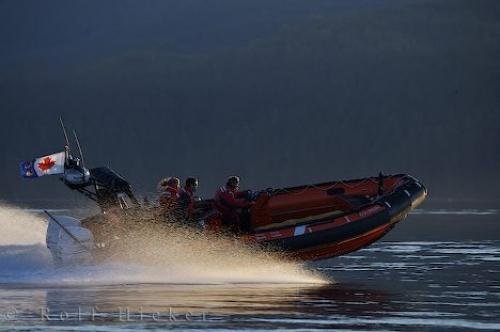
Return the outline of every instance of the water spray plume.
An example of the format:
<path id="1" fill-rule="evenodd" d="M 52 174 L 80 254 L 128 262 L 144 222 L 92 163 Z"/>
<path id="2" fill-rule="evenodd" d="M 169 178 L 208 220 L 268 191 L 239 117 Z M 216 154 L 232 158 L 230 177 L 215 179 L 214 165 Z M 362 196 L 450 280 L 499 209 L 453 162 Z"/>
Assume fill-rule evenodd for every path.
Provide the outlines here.
<path id="1" fill-rule="evenodd" d="M 42 216 L 24 211 L 22 209 L 0 202 L 0 227 L 2 231 L 0 234 L 0 246 L 13 245 L 22 245 L 45 244 L 45 234 L 47 226 L 45 220 Z"/>
<path id="2" fill-rule="evenodd" d="M 315 283 L 325 283 L 325 280 L 302 268 L 300 264 L 288 260 L 275 253 L 267 252 L 241 244 L 230 237 L 203 234 L 190 228 L 179 227 L 166 229 L 158 226 L 128 234 L 126 243 L 114 255 L 113 260 L 126 261 L 132 264 L 140 264 L 145 267 L 161 268 L 166 281 L 179 279 L 184 283 Z"/>
<path id="3" fill-rule="evenodd" d="M 40 214 L 27 212 L 15 207 L 3 204 L 0 207 L 0 226 L 2 230 L 0 237 L 0 264 L 2 268 L 0 275 L 0 283 L 18 283 L 67 285 L 141 283 L 188 284 L 268 283 L 322 284 L 328 281 L 304 268 L 299 264 L 283 259 L 279 254 L 266 252 L 242 245 L 230 238 L 202 234 L 189 228 L 178 227 L 172 228 L 146 226 L 133 231 L 124 238 L 111 254 L 98 264 L 87 266 L 70 266 L 56 269 L 52 265 L 50 253 L 44 244 L 47 225 L 46 218 Z"/>

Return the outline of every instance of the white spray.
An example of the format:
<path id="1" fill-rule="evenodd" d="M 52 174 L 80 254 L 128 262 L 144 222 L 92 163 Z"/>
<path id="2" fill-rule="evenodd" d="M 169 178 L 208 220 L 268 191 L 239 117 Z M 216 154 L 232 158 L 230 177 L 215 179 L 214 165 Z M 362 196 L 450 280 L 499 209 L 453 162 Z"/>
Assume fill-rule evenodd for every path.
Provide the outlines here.
<path id="1" fill-rule="evenodd" d="M 52 263 L 51 256 L 45 245 L 45 237 L 47 225 L 46 218 L 40 214 L 28 212 L 2 203 L 0 210 L 0 283 L 59 284 L 112 284 L 135 283 L 206 284 L 245 283 L 327 283 L 323 278 L 303 269 L 299 264 L 287 261 L 274 254 L 267 253 L 240 245 L 229 239 L 203 236 L 184 229 L 161 231 L 151 229 L 147 231 L 131 235 L 122 250 L 99 265 L 65 267 L 56 269 Z"/>

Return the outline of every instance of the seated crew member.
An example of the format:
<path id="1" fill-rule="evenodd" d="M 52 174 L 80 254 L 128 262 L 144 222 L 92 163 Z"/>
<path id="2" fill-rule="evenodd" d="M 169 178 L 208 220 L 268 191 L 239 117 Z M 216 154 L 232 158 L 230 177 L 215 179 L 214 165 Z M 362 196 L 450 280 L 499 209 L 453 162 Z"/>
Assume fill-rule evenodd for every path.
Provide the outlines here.
<path id="1" fill-rule="evenodd" d="M 159 184 L 160 196 L 159 201 L 162 212 L 162 214 L 172 213 L 176 209 L 179 196 L 180 182 L 179 178 L 175 177 L 172 177 L 161 180 Z"/>
<path id="2" fill-rule="evenodd" d="M 234 232 L 239 232 L 241 228 L 240 221 L 240 214 L 238 210 L 242 208 L 248 208 L 253 204 L 246 199 L 245 198 L 248 193 L 239 191 L 239 186 L 240 180 L 238 176 L 232 176 L 228 178 L 225 187 L 220 187 L 216 194 L 215 193 L 214 203 L 216 210 L 219 212 L 223 225 L 229 225 Z"/>
<path id="3" fill-rule="evenodd" d="M 178 206 L 180 211 L 182 215 L 185 219 L 192 219 L 194 211 L 194 204 L 196 200 L 195 194 L 197 189 L 199 185 L 198 179 L 192 177 L 188 177 L 185 182 L 185 186 L 180 191 L 178 201 Z"/>

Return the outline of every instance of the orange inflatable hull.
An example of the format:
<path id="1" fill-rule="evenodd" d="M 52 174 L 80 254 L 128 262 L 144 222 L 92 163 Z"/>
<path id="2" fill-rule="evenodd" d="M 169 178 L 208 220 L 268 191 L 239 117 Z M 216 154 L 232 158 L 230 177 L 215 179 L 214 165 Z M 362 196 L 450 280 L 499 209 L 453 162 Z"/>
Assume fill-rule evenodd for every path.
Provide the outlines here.
<path id="1" fill-rule="evenodd" d="M 313 260 L 324 259 L 341 255 L 363 248 L 384 236 L 388 232 L 412 210 L 424 200 L 427 194 L 426 188 L 416 179 L 408 175 L 401 174 L 389 176 L 382 176 L 355 180 L 331 182 L 305 186 L 286 188 L 260 192 L 249 214 L 250 232 L 243 236 L 244 241 L 283 251 L 292 257 L 302 260 Z"/>

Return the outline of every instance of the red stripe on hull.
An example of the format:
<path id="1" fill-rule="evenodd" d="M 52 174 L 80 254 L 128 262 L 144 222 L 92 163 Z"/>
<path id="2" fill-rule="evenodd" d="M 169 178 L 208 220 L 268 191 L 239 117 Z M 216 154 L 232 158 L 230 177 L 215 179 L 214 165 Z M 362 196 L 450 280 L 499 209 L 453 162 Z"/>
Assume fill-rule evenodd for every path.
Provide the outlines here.
<path id="1" fill-rule="evenodd" d="M 277 230 L 260 232 L 253 235 L 248 236 L 245 241 L 252 242 L 262 242 L 279 239 L 282 239 L 295 236 L 294 232 L 297 227 L 305 226 L 304 234 L 306 234 L 323 231 L 342 226 L 349 223 L 360 221 L 368 217 L 385 210 L 385 207 L 375 205 L 364 210 L 334 219 L 330 221 L 316 224 L 313 222 L 307 225 L 298 225 L 280 229 Z"/>
<path id="2" fill-rule="evenodd" d="M 394 224 L 390 222 L 390 224 L 383 225 L 359 236 L 343 241 L 314 247 L 299 251 L 293 256 L 302 260 L 316 260 L 329 258 L 331 257 L 343 255 L 357 250 L 367 246 L 382 237 L 393 228 Z"/>

